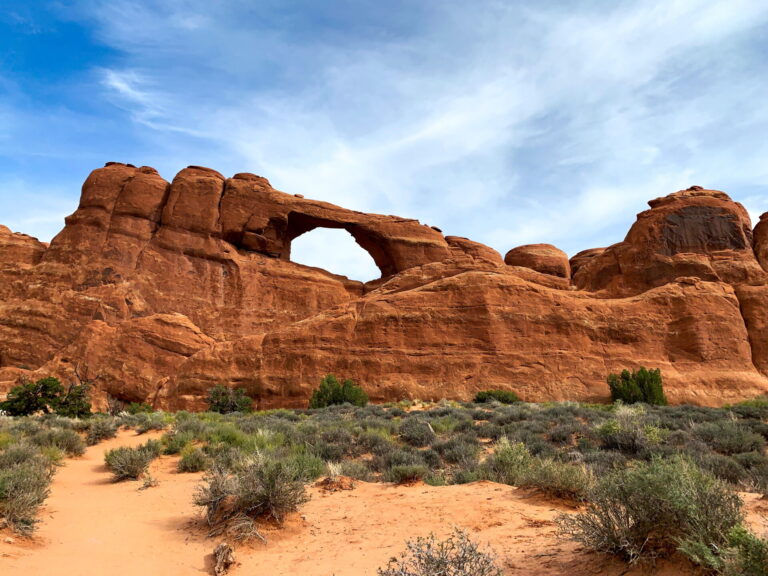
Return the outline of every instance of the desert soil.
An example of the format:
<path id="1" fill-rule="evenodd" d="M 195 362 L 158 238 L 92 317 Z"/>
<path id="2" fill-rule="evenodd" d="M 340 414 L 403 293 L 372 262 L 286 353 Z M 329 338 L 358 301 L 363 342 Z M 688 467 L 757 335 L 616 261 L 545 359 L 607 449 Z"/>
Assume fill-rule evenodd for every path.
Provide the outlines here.
<path id="1" fill-rule="evenodd" d="M 440 537 L 448 534 L 453 526 L 465 528 L 474 539 L 493 548 L 506 575 L 636 575 L 650 573 L 662 575 L 697 574 L 680 561 L 627 569 L 624 564 L 557 539 L 554 518 L 560 513 L 574 513 L 573 507 L 532 492 L 487 482 L 445 487 L 403 486 L 357 482 L 352 490 L 328 491 L 316 486 L 309 489 L 311 500 L 280 529 L 265 527 L 268 544 L 257 542 L 235 547 L 237 564 L 229 574 L 268 574 L 272 576 L 375 576 L 376 570 L 404 549 L 405 540 L 433 532 Z M 162 457 L 151 464 L 151 473 L 159 485 L 141 490 L 142 481 L 113 483 L 103 461 L 104 452 L 113 447 L 137 445 L 160 434 L 136 436 L 134 432 L 122 432 L 118 437 L 88 449 L 83 457 L 67 460 L 54 479 L 51 494 L 41 514 L 39 528 L 32 539 L 20 538 L 5 531 L 0 534 L 0 574 L 80 576 L 165 574 L 169 575 L 213 574 L 212 550 L 220 540 L 208 538 L 202 518 L 191 501 L 202 474 L 177 474 L 175 457 Z M 761 531 L 767 531 L 768 502 L 755 495 L 744 494 L 751 522 Z"/>

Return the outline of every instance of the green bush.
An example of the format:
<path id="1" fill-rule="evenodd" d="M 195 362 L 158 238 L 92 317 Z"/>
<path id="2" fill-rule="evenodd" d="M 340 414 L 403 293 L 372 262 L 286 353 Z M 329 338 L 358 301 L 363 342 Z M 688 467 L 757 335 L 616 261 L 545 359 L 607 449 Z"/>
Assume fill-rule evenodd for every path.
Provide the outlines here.
<path id="1" fill-rule="evenodd" d="M 4 402 L 0 403 L 0 410 L 12 416 L 21 416 L 34 414 L 39 412 L 48 413 L 55 409 L 64 390 L 59 379 L 51 377 L 45 377 L 34 382 L 26 381 L 18 386 L 12 388 Z"/>
<path id="2" fill-rule="evenodd" d="M 708 568 L 715 568 L 713 559 L 727 546 L 729 532 L 742 522 L 741 499 L 723 483 L 682 456 L 666 460 L 657 458 L 605 476 L 590 493 L 586 511 L 573 515 L 561 515 L 558 520 L 561 535 L 596 550 L 619 555 L 630 562 L 646 557 L 665 557 L 678 550 L 695 562 L 703 564 Z"/>
<path id="3" fill-rule="evenodd" d="M 244 389 L 239 389 L 231 388 L 221 385 L 219 385 L 209 390 L 209 395 L 207 400 L 210 412 L 215 412 L 225 414 L 236 412 L 251 412 L 253 402 Z"/>
<path id="4" fill-rule="evenodd" d="M 91 414 L 91 407 L 88 384 L 80 384 L 78 385 L 72 384 L 62 396 L 56 401 L 55 411 L 58 415 L 70 418 L 88 418 Z"/>
<path id="5" fill-rule="evenodd" d="M 149 445 L 145 445 L 134 448 L 126 447 L 120 447 L 110 450 L 105 453 L 105 462 L 108 468 L 112 473 L 115 481 L 130 479 L 136 480 L 147 471 L 150 463 L 157 455 L 154 446 Z"/>
<path id="6" fill-rule="evenodd" d="M 650 370 L 643 367 L 636 371 L 623 370 L 620 375 L 610 373 L 607 379 L 613 401 L 621 401 L 628 404 L 639 402 L 655 405 L 666 405 L 667 401 L 663 391 L 662 377 L 660 369 Z"/>
<path id="7" fill-rule="evenodd" d="M 420 464 L 398 464 L 390 467 L 385 473 L 384 478 L 387 481 L 399 484 L 405 484 L 424 479 L 429 473 L 429 469 L 427 466 Z"/>
<path id="8" fill-rule="evenodd" d="M 496 564 L 494 556 L 490 551 L 484 552 L 460 529 L 454 529 L 453 533 L 446 540 L 438 541 L 433 534 L 426 538 L 421 537 L 406 543 L 407 551 L 403 553 L 399 559 L 393 557 L 385 568 L 378 569 L 377 576 L 502 576 L 502 571 Z"/>
<path id="9" fill-rule="evenodd" d="M 319 388 L 314 391 L 309 403 L 309 408 L 312 409 L 322 408 L 333 405 L 339 405 L 348 403 L 354 406 L 366 406 L 368 402 L 368 397 L 362 388 L 358 386 L 350 379 L 346 379 L 340 384 L 334 375 L 330 374 L 321 380 Z"/>
<path id="10" fill-rule="evenodd" d="M 497 444 L 494 452 L 483 465 L 480 473 L 485 479 L 525 488 L 535 488 L 553 496 L 578 500 L 585 499 L 593 483 L 592 474 L 583 465 L 566 463 L 547 458 L 533 456 L 523 443 L 510 443 L 506 437 L 502 437 Z"/>
<path id="11" fill-rule="evenodd" d="M 505 404 L 511 404 L 520 402 L 520 398 L 514 392 L 510 391 L 495 389 L 483 391 L 477 393 L 474 400 L 475 403 L 483 403 L 495 401 Z"/>
<path id="12" fill-rule="evenodd" d="M 181 458 L 178 464 L 178 471 L 190 473 L 205 471 L 209 465 L 209 461 L 208 457 L 203 450 L 199 447 L 188 445 L 181 452 Z"/>
<path id="13" fill-rule="evenodd" d="M 740 525 L 731 530 L 728 537 L 728 547 L 725 552 L 721 570 L 725 576 L 768 576 L 768 540 L 759 538 L 747 530 L 744 526 Z"/>
<path id="14" fill-rule="evenodd" d="M 125 407 L 125 411 L 132 415 L 143 413 L 150 413 L 154 412 L 154 408 L 150 405 L 146 403 L 140 402 L 131 402 Z"/>

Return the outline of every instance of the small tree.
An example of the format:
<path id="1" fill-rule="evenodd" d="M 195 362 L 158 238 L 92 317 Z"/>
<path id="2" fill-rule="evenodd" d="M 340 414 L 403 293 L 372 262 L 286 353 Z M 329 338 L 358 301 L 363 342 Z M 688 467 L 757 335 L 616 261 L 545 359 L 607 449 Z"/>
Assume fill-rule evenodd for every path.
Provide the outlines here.
<path id="1" fill-rule="evenodd" d="M 66 393 L 59 400 L 54 411 L 59 415 L 72 418 L 81 418 L 91 416 L 91 405 L 89 395 L 89 388 L 88 384 L 71 384 Z"/>
<path id="2" fill-rule="evenodd" d="M 207 400 L 209 407 L 209 411 L 216 412 L 224 414 L 234 412 L 251 412 L 253 402 L 251 398 L 247 396 L 245 390 L 231 388 L 221 385 L 219 385 L 209 390 L 209 396 Z"/>
<path id="3" fill-rule="evenodd" d="M 667 401 L 663 391 L 662 379 L 660 369 L 649 370 L 642 366 L 636 371 L 623 370 L 620 375 L 610 373 L 607 380 L 611 393 L 612 401 L 620 400 L 628 404 L 642 402 L 653 405 L 666 405 Z"/>
<path id="4" fill-rule="evenodd" d="M 0 403 L 0 410 L 12 416 L 21 416 L 33 414 L 41 411 L 47 413 L 56 408 L 64 389 L 60 381 L 53 377 L 45 377 L 34 382 L 25 381 L 10 390 L 6 401 Z"/>
<path id="5" fill-rule="evenodd" d="M 350 379 L 346 379 L 340 384 L 334 375 L 328 374 L 321 380 L 320 387 L 314 391 L 309 403 L 309 408 L 322 408 L 331 405 L 337 405 L 348 403 L 357 406 L 365 406 L 368 402 L 368 397 L 362 388 L 358 386 Z"/>

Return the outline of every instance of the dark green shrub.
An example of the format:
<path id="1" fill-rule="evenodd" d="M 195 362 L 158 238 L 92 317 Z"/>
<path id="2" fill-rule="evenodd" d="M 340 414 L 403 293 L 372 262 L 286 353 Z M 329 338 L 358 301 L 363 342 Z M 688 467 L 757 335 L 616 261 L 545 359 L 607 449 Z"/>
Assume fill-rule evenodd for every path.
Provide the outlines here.
<path id="1" fill-rule="evenodd" d="M 474 400 L 475 403 L 485 403 L 495 401 L 505 404 L 511 404 L 520 402 L 520 398 L 514 392 L 510 391 L 495 389 L 483 391 L 477 393 Z"/>
<path id="2" fill-rule="evenodd" d="M 230 388 L 222 385 L 219 385 L 209 390 L 209 395 L 207 400 L 210 412 L 215 412 L 225 414 L 236 412 L 242 412 L 244 413 L 252 411 L 253 400 L 247 396 L 245 389 Z"/>
<path id="3" fill-rule="evenodd" d="M 502 570 L 496 565 L 494 555 L 489 551 L 481 551 L 465 532 L 455 528 L 453 532 L 446 540 L 438 541 L 433 534 L 426 538 L 421 537 L 406 543 L 407 551 L 403 553 L 399 559 L 393 557 L 385 568 L 378 569 L 377 576 L 502 576 Z"/>
<path id="4" fill-rule="evenodd" d="M 150 463 L 156 456 L 154 448 L 145 446 L 135 448 L 121 447 L 110 450 L 105 453 L 105 463 L 113 475 L 115 481 L 130 479 L 136 480 L 147 471 Z"/>
<path id="5" fill-rule="evenodd" d="M 664 394 L 660 369 L 650 370 L 643 367 L 636 371 L 623 370 L 620 375 L 610 373 L 607 380 L 611 393 L 611 397 L 614 402 L 619 400 L 628 404 L 641 402 L 652 405 L 666 405 L 667 401 Z"/>
<path id="6" fill-rule="evenodd" d="M 669 460 L 655 459 L 611 474 L 603 478 L 590 493 L 588 506 L 585 511 L 574 515 L 562 515 L 559 519 L 560 534 L 595 550 L 619 555 L 631 562 L 643 557 L 664 557 L 678 550 L 695 561 L 703 556 L 702 550 L 715 554 L 726 546 L 729 531 L 742 522 L 741 501 L 726 485 L 685 458 L 678 457 Z"/>
<path id="7" fill-rule="evenodd" d="M 88 384 L 78 384 L 80 385 L 71 384 L 67 390 L 57 401 L 55 407 L 55 411 L 58 415 L 70 418 L 88 418 L 91 414 L 91 407 Z"/>
<path id="8" fill-rule="evenodd" d="M 178 471 L 191 473 L 203 471 L 207 469 L 210 463 L 208 457 L 203 450 L 199 447 L 189 445 L 181 451 L 181 458 L 178 464 Z"/>
<path id="9" fill-rule="evenodd" d="M 340 384 L 334 375 L 330 374 L 321 380 L 320 387 L 314 391 L 309 403 L 309 408 L 312 409 L 322 408 L 333 405 L 340 405 L 346 403 L 356 406 L 366 406 L 368 402 L 368 397 L 362 388 L 358 386 L 350 379 L 346 379 Z"/>
<path id="10" fill-rule="evenodd" d="M 38 412 L 48 413 L 56 407 L 64 390 L 59 379 L 51 377 L 45 377 L 34 382 L 26 381 L 10 390 L 7 396 L 7 400 L 0 404 L 0 410 L 12 416 L 21 416 L 34 414 Z"/>
<path id="11" fill-rule="evenodd" d="M 125 411 L 132 415 L 143 413 L 150 413 L 154 412 L 154 408 L 150 405 L 146 403 L 140 402 L 132 402 L 125 406 Z"/>

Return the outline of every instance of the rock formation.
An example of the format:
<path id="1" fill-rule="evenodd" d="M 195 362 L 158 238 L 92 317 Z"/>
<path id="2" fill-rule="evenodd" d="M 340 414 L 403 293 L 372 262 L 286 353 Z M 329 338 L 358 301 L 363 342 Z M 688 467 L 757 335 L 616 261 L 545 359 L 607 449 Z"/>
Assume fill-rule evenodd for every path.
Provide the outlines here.
<path id="1" fill-rule="evenodd" d="M 53 374 L 70 381 L 75 371 L 93 381 L 96 403 L 103 406 L 108 396 L 172 409 L 201 408 L 208 389 L 218 383 L 245 388 L 261 407 L 303 406 L 325 373 L 356 379 L 374 400 L 468 398 L 490 387 L 512 389 L 528 400 L 566 399 L 598 401 L 607 399 L 606 374 L 642 365 L 661 368 L 668 396 L 675 402 L 722 404 L 768 392 L 768 226 L 763 218 L 752 233 L 747 212 L 724 193 L 693 187 L 650 202 L 651 209 L 640 214 L 624 241 L 609 247 L 584 251 L 570 259 L 554 246 L 538 244 L 511 249 L 504 259 L 489 247 L 404 218 L 361 213 L 274 190 L 265 178 L 246 173 L 228 179 L 208 168 L 188 167 L 168 183 L 152 168 L 113 163 L 93 172 L 85 182 L 79 207 L 49 246 L 0 226 L 0 393 L 21 379 Z M 365 284 L 290 261 L 292 240 L 318 227 L 345 229 L 372 256 L 383 277 Z"/>

